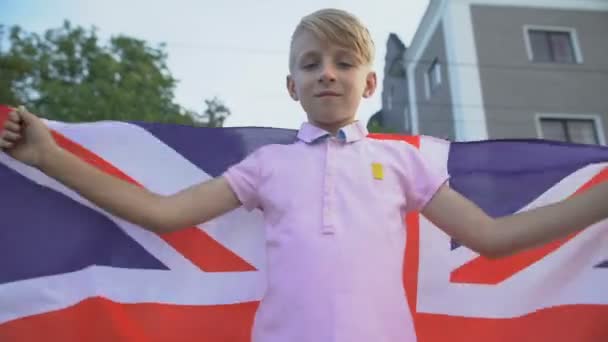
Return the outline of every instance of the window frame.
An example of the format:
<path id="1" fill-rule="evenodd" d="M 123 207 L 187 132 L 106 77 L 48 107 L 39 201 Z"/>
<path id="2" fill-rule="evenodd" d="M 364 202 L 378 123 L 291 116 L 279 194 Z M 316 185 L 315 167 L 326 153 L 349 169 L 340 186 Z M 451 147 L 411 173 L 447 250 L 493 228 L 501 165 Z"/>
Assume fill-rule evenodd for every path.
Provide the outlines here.
<path id="1" fill-rule="evenodd" d="M 566 65 L 579 64 L 583 64 L 583 57 L 580 46 L 577 30 L 572 27 L 551 26 L 537 25 L 523 25 L 523 33 L 527 56 L 529 61 L 534 63 L 555 64 L 561 64 Z M 535 61 L 530 36 L 530 31 L 539 31 L 563 33 L 569 34 L 574 56 L 574 62 L 543 61 Z"/>
<path id="2" fill-rule="evenodd" d="M 434 58 L 429 67 L 425 71 L 425 83 L 426 99 L 430 99 L 431 95 L 443 84 L 443 74 L 442 65 L 439 60 L 439 58 Z M 438 81 L 434 87 L 432 81 L 433 76 L 434 78 L 433 71 L 435 69 L 438 74 Z"/>
<path id="3" fill-rule="evenodd" d="M 544 139 L 542 123 L 542 119 L 551 120 L 571 121 L 582 120 L 588 120 L 593 122 L 593 126 L 595 130 L 595 134 L 597 138 L 599 145 L 606 145 L 603 124 L 601 115 L 595 114 L 579 114 L 557 113 L 536 113 L 535 118 L 535 123 L 536 127 L 537 137 L 541 139 Z"/>

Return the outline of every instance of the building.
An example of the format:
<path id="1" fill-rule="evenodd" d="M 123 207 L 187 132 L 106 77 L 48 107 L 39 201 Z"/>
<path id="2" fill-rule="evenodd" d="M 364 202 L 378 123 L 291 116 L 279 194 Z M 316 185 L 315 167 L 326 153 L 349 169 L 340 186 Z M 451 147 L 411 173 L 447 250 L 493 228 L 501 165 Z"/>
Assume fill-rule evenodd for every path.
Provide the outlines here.
<path id="1" fill-rule="evenodd" d="M 425 134 L 460 141 L 511 138 L 539 138 L 586 143 L 606 144 L 608 121 L 608 1 L 604 0 L 430 0 L 430 4 L 410 45 L 405 52 L 408 108 L 402 112 L 411 124 L 411 134 Z"/>
<path id="2" fill-rule="evenodd" d="M 382 109 L 375 113 L 368 122 L 368 126 L 372 131 L 374 127 L 387 131 L 403 133 L 411 133 L 410 115 L 405 115 L 408 106 L 407 105 L 408 84 L 405 71 L 406 65 L 404 59 L 406 48 L 400 39 L 394 34 L 390 34 L 387 43 L 384 71 L 382 98 Z"/>

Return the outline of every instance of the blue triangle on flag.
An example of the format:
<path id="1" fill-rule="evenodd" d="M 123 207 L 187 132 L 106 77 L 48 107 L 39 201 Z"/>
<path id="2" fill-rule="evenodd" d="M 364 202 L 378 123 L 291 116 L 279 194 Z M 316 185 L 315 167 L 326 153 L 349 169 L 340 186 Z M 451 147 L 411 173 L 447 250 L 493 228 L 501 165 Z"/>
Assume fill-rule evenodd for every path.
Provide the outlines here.
<path id="1" fill-rule="evenodd" d="M 21 280 L 76 271 L 92 265 L 101 265 L 121 268 L 166 269 L 168 268 L 125 233 L 107 217 L 53 190 L 33 182 L 3 165 L 0 169 L 0 184 L 2 184 L 0 203 L 2 210 L 0 236 L 0 284 Z"/>

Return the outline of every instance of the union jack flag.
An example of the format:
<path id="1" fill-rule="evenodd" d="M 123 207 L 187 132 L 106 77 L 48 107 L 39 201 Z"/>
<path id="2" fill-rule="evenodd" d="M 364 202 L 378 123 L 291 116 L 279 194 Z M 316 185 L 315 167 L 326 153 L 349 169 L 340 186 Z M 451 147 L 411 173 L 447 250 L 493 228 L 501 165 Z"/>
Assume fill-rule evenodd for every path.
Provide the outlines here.
<path id="1" fill-rule="evenodd" d="M 44 174 L 1 154 L 0 169 L 0 341 L 56 340 L 61 341 L 248 341 L 257 305 L 264 292 L 265 252 L 261 213 L 238 209 L 204 224 L 160 237 L 107 213 Z M 414 317 L 418 341 L 606 341 L 608 332 L 608 221 L 601 222 L 568 238 L 500 260 L 486 260 L 451 239 L 415 212 L 406 217 L 407 240 L 404 258 L 404 285 Z M 59 145 L 96 167 L 121 179 L 161 194 L 169 194 L 218 175 L 261 145 L 294 142 L 296 131 L 270 128 L 202 128 L 144 123 L 105 122 L 74 124 L 48 122 Z M 374 135 L 377 139 L 402 139 L 419 147 L 422 154 L 440 172 L 450 174 L 450 185 L 494 216 L 501 216 L 562 200 L 607 179 L 608 148 L 529 140 L 452 143 L 424 136 Z M 0 118 L 9 111 L 1 107 Z"/>

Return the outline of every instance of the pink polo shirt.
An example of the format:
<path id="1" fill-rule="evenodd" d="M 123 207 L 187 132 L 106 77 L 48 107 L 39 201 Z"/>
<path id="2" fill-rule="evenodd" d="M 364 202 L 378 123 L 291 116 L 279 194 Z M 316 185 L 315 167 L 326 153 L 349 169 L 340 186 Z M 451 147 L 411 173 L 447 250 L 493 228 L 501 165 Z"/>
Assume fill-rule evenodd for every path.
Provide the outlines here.
<path id="1" fill-rule="evenodd" d="M 416 337 L 403 286 L 402 277 L 405 238 L 404 216 L 407 212 L 422 209 L 446 179 L 433 173 L 421 157 L 417 149 L 404 142 L 367 139 L 368 132 L 361 123 L 356 122 L 343 128 L 336 138 L 308 123 L 303 124 L 298 134 L 298 141 L 289 145 L 268 145 L 259 149 L 224 174 L 242 204 L 249 210 L 257 208 L 264 213 L 267 254 L 267 290 L 257 312 L 253 329 L 253 342 L 397 342 L 415 341 Z"/>

